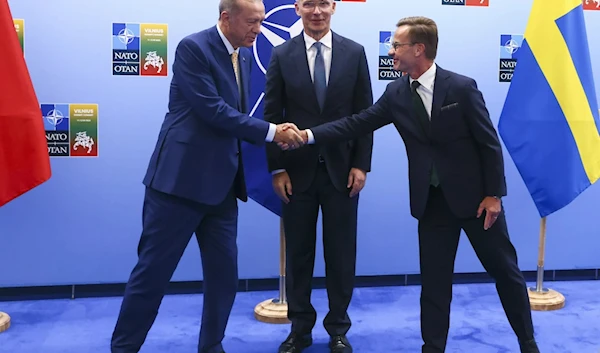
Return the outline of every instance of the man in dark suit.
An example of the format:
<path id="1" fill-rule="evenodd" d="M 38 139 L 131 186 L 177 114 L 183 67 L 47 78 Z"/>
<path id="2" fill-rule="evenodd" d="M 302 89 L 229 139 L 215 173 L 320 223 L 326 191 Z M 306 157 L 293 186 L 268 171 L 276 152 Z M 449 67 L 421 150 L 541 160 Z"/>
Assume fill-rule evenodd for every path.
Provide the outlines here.
<path id="1" fill-rule="evenodd" d="M 262 0 L 222 0 L 220 4 L 220 17 L 217 25 L 186 37 L 177 46 L 173 67 L 169 107 L 143 182 L 146 187 L 143 209 L 143 229 L 138 248 L 138 261 L 128 282 L 118 320 L 112 338 L 111 353 L 131 353 L 139 351 L 154 321 L 166 289 L 184 251 L 194 232 L 201 252 L 204 289 L 204 301 L 198 351 L 202 353 L 223 353 L 222 341 L 238 286 L 237 249 L 236 241 L 238 208 L 236 198 L 247 201 L 240 146 L 240 139 L 256 144 L 274 141 L 289 141 L 294 144 L 303 142 L 294 127 L 284 132 L 282 127 L 247 116 L 251 55 L 246 47 L 251 46 L 259 32 L 261 24 L 265 16 Z"/>
<path id="2" fill-rule="evenodd" d="M 503 157 L 500 143 L 486 107 L 482 94 L 473 79 L 445 70 L 435 64 L 438 40 L 437 27 L 434 21 L 421 17 L 410 17 L 399 22 L 389 54 L 393 57 L 395 70 L 409 73 L 389 84 L 381 98 L 373 106 L 358 114 L 301 132 L 307 142 L 321 144 L 335 143 L 362 136 L 390 123 L 394 124 L 404 141 L 408 155 L 411 213 L 419 222 L 418 229 L 422 285 L 421 300 L 421 326 L 423 342 L 422 353 L 444 353 L 448 334 L 454 264 L 460 233 L 464 230 L 484 268 L 495 280 L 498 293 L 508 319 L 517 337 L 523 353 L 539 353 L 536 345 L 526 284 L 518 265 L 516 252 L 509 238 L 501 197 L 506 195 Z"/>
<path id="3" fill-rule="evenodd" d="M 329 301 L 329 312 L 322 323 L 330 336 L 330 348 L 333 353 L 352 352 L 352 348 L 346 336 L 351 324 L 347 311 L 353 293 L 355 272 L 358 195 L 365 184 L 366 173 L 370 171 L 373 140 L 371 133 L 354 140 L 325 146 L 313 146 L 292 151 L 282 151 L 275 143 L 267 146 L 268 167 L 273 176 L 273 187 L 283 202 L 283 220 L 286 239 L 288 316 L 292 323 L 291 333 L 278 349 L 280 353 L 297 353 L 313 343 L 311 333 L 316 321 L 316 312 L 311 303 L 311 284 L 314 266 L 318 214 L 321 207 L 323 219 L 323 242 L 326 272 L 326 285 Z M 308 128 L 345 116 L 357 113 L 373 104 L 371 84 L 364 47 L 331 31 L 330 22 L 336 6 L 334 0 L 297 0 L 295 4 L 296 12 L 302 19 L 304 30 L 301 34 L 273 49 L 266 76 L 264 116 L 266 120 L 274 123 L 291 122 L 301 128 Z"/>

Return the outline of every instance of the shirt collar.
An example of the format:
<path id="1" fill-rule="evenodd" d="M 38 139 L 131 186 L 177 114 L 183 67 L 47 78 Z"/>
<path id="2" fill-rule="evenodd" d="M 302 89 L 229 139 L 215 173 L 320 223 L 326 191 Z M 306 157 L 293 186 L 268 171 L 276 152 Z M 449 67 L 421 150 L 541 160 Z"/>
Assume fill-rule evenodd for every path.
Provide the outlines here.
<path id="1" fill-rule="evenodd" d="M 332 34 L 331 30 L 329 30 L 326 35 L 319 40 L 324 46 L 328 48 L 332 48 Z M 316 41 L 316 40 L 308 35 L 307 35 L 305 31 L 303 31 L 304 41 L 305 41 L 306 49 L 309 50 L 313 45 Z"/>
<path id="2" fill-rule="evenodd" d="M 433 92 L 433 90 L 436 74 L 437 68 L 435 63 L 433 63 L 430 68 L 421 75 L 417 80 L 423 87 Z M 411 85 L 413 81 L 416 81 L 414 79 L 409 77 L 409 78 Z"/>
<path id="3" fill-rule="evenodd" d="M 225 45 L 229 55 L 232 55 L 233 52 L 239 52 L 239 48 L 235 50 L 229 41 L 225 36 L 220 28 L 219 24 L 217 24 L 217 30 L 224 44 Z"/>

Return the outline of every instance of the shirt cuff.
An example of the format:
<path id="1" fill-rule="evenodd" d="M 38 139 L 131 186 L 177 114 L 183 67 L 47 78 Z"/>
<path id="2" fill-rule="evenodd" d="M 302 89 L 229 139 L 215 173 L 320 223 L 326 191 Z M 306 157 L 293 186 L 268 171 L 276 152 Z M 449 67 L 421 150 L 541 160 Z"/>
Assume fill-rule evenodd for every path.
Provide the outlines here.
<path id="1" fill-rule="evenodd" d="M 266 136 L 265 141 L 270 143 L 271 142 L 273 141 L 276 131 L 277 126 L 275 125 L 277 124 L 270 123 L 268 132 Z"/>
<path id="2" fill-rule="evenodd" d="M 309 144 L 313 144 L 315 143 L 314 136 L 311 130 L 309 129 L 305 130 L 307 131 L 308 141 L 307 143 Z"/>
<path id="3" fill-rule="evenodd" d="M 279 169 L 275 170 L 271 172 L 272 174 L 273 175 L 274 175 L 287 171 L 284 169 Z"/>

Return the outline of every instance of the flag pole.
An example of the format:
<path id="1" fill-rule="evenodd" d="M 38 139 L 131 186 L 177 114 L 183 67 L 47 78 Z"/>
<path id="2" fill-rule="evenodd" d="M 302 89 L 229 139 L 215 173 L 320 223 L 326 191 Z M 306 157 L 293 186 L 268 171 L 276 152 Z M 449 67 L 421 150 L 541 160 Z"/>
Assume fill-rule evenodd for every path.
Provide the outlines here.
<path id="1" fill-rule="evenodd" d="M 280 219 L 280 246 L 279 281 L 279 297 L 274 299 L 269 299 L 262 302 L 257 305 L 254 310 L 255 316 L 258 321 L 275 324 L 284 324 L 290 322 L 287 317 L 287 310 L 288 308 L 285 289 L 286 287 L 285 283 L 286 279 L 286 250 L 284 226 L 282 217 Z"/>
<path id="2" fill-rule="evenodd" d="M 545 288 L 543 286 L 544 265 L 546 232 L 546 217 L 542 217 L 540 224 L 540 233 L 538 255 L 537 275 L 536 286 L 535 288 L 528 288 L 528 292 L 529 296 L 531 309 L 538 311 L 546 311 L 557 310 L 563 308 L 565 304 L 565 297 L 560 293 L 554 290 Z"/>
<path id="3" fill-rule="evenodd" d="M 0 333 L 1 333 L 7 330 L 10 326 L 10 324 L 11 320 L 9 315 L 3 312 L 0 312 Z"/>

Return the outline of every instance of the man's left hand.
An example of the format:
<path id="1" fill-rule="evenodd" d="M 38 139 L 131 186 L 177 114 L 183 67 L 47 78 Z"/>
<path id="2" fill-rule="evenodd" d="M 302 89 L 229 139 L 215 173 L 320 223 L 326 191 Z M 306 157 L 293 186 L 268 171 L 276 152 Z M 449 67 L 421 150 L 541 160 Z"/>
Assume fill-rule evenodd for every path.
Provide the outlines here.
<path id="1" fill-rule="evenodd" d="M 488 230 L 495 222 L 500 213 L 502 208 L 500 199 L 494 197 L 488 196 L 483 199 L 479 206 L 477 213 L 477 219 L 481 216 L 485 209 L 486 214 L 484 222 L 484 230 Z"/>
<path id="2" fill-rule="evenodd" d="M 348 182 L 347 187 L 351 188 L 350 193 L 350 197 L 354 197 L 362 190 L 365 185 L 366 179 L 366 172 L 360 169 L 356 168 L 351 168 L 348 178 Z"/>

